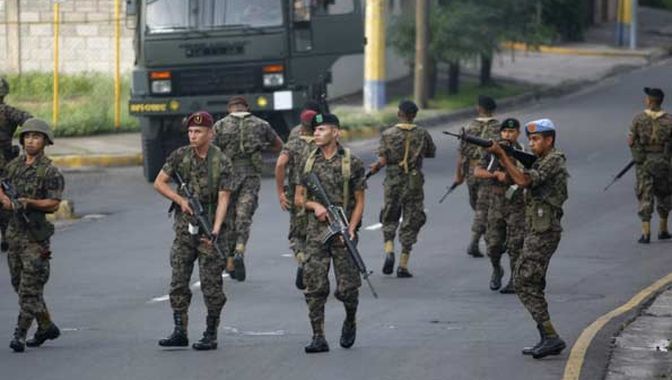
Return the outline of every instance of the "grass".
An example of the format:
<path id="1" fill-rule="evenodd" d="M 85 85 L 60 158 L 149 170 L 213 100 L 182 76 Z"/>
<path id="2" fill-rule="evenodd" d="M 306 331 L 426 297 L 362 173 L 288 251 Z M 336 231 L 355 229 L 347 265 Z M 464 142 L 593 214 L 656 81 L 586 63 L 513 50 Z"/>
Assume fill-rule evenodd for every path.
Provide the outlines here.
<path id="1" fill-rule="evenodd" d="M 522 85 L 512 84 L 491 85 L 483 87 L 474 82 L 463 81 L 458 94 L 448 95 L 446 91 L 439 91 L 434 99 L 430 99 L 428 109 L 419 111 L 417 122 L 443 113 L 466 108 L 474 105 L 478 94 L 487 94 L 496 99 L 501 99 L 522 94 L 530 90 L 530 88 Z M 356 129 L 364 127 L 380 127 L 390 125 L 396 122 L 397 105 L 403 97 L 393 97 L 382 111 L 367 113 L 362 113 L 361 108 L 353 106 L 340 106 L 334 107 L 333 112 L 338 115 L 344 129 Z"/>
<path id="2" fill-rule="evenodd" d="M 128 102 L 130 94 L 130 81 L 128 77 L 124 77 L 122 81 L 121 98 L 121 127 L 115 128 L 114 124 L 114 84 L 112 76 L 100 73 L 85 73 L 71 75 L 63 74 L 59 76 L 59 89 L 60 99 L 59 120 L 58 124 L 54 129 L 55 136 L 83 136 L 108 133 L 139 131 L 139 125 L 137 120 L 128 114 Z M 26 111 L 51 123 L 52 119 L 52 105 L 53 77 L 51 73 L 30 72 L 19 75 L 8 75 L 11 91 L 5 102 Z"/>

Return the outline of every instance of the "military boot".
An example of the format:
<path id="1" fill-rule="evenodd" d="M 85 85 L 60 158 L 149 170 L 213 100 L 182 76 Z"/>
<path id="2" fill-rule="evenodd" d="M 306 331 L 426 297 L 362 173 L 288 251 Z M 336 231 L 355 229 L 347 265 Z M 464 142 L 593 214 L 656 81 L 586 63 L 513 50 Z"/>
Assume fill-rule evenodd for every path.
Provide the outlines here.
<path id="1" fill-rule="evenodd" d="M 472 240 L 468 248 L 467 253 L 469 255 L 476 258 L 484 257 L 484 255 L 480 252 L 479 243 L 479 239 L 480 241 L 481 234 L 475 234 L 472 236 Z"/>
<path id="2" fill-rule="evenodd" d="M 642 234 L 639 240 L 638 239 L 638 243 L 643 244 L 649 244 L 650 242 L 650 222 L 643 222 L 642 225 Z"/>
<path id="3" fill-rule="evenodd" d="M 204 333 L 202 338 L 197 342 L 192 345 L 192 349 L 201 351 L 208 350 L 213 350 L 217 349 L 217 331 L 219 324 L 220 320 L 219 316 L 214 316 L 208 315 L 206 318 L 206 329 Z"/>
<path id="4" fill-rule="evenodd" d="M 501 288 L 501 281 L 504 274 L 504 270 L 501 266 L 499 259 L 492 259 L 493 270 L 489 286 L 492 291 L 495 291 Z"/>
<path id="5" fill-rule="evenodd" d="M 668 231 L 668 227 L 667 218 L 661 218 L 660 221 L 660 225 L 658 237 L 658 240 L 667 240 L 672 238 L 672 237 Z"/>
<path id="6" fill-rule="evenodd" d="M 384 265 L 382 270 L 383 274 L 389 275 L 393 273 L 395 260 L 394 251 L 394 245 L 393 241 L 386 241 L 384 247 L 385 254 L 385 258 Z"/>
<path id="7" fill-rule="evenodd" d="M 324 336 L 325 335 L 314 335 L 310 344 L 304 347 L 305 353 L 311 354 L 312 353 L 316 353 L 329 352 L 329 346 Z"/>
<path id="8" fill-rule="evenodd" d="M 175 325 L 173 333 L 165 339 L 161 339 L 158 343 L 161 347 L 187 347 L 189 343 L 187 335 L 187 324 L 188 318 L 186 313 L 182 313 L 174 312 L 174 321 Z"/>
<path id="9" fill-rule="evenodd" d="M 234 256 L 235 278 L 240 282 L 245 281 L 246 277 L 246 271 L 244 261 L 244 257 L 243 250 L 238 250 L 238 247 Z"/>
<path id="10" fill-rule="evenodd" d="M 565 349 L 566 345 L 564 341 L 559 337 L 552 324 L 549 320 L 541 325 L 544 332 L 544 338 L 537 347 L 533 349 L 532 354 L 533 359 L 540 359 L 550 355 L 558 355 Z"/>
<path id="11" fill-rule="evenodd" d="M 60 330 L 53 322 L 45 328 L 40 327 L 35 333 L 32 339 L 26 340 L 26 346 L 31 347 L 38 347 L 42 345 L 46 340 L 54 340 L 60 336 Z"/>
<path id="12" fill-rule="evenodd" d="M 405 252 L 401 254 L 399 268 L 398 266 L 396 276 L 399 278 L 409 278 L 413 277 L 412 273 L 407 269 L 409 258 L 410 260 L 410 254 Z"/>
<path id="13" fill-rule="evenodd" d="M 9 248 L 9 244 L 5 241 L 2 241 L 0 244 L 0 252 L 7 252 Z"/>
<path id="14" fill-rule="evenodd" d="M 500 293 L 503 294 L 516 294 L 513 282 L 513 276 L 510 276 L 509 280 L 506 286 L 500 290 Z"/>
<path id="15" fill-rule="evenodd" d="M 24 352 L 25 350 L 26 336 L 32 322 L 32 318 L 26 317 L 19 315 L 13 338 L 9 345 L 11 349 L 15 352 Z"/>
<path id="16" fill-rule="evenodd" d="M 522 350 L 522 354 L 531 356 L 533 353 L 541 344 L 545 339 L 545 335 L 543 327 L 541 325 L 537 325 L 537 329 L 539 333 L 540 337 L 540 341 L 533 346 L 528 347 L 524 347 Z"/>

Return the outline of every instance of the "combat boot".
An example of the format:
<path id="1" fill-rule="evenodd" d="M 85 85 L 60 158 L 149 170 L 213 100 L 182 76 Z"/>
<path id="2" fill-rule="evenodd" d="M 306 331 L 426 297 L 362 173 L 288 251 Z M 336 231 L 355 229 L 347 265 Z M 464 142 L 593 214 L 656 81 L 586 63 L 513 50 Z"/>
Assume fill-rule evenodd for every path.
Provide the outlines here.
<path id="1" fill-rule="evenodd" d="M 407 269 L 409 258 L 410 260 L 410 254 L 408 253 L 402 253 L 400 259 L 400 263 L 398 268 L 397 269 L 396 276 L 399 278 L 409 278 L 413 277 L 412 273 Z"/>
<path id="2" fill-rule="evenodd" d="M 237 246 L 236 252 L 234 256 L 235 279 L 241 282 L 245 281 L 246 277 L 246 269 L 245 269 L 243 249 L 239 249 Z"/>
<path id="3" fill-rule="evenodd" d="M 324 336 L 322 335 L 314 335 L 310 344 L 304 347 L 305 353 L 309 354 L 316 353 L 329 352 L 329 346 Z"/>
<path id="4" fill-rule="evenodd" d="M 350 348 L 354 345 L 356 337 L 356 322 L 346 319 L 343 324 L 342 329 L 340 340 L 340 346 L 347 349 Z"/>
<path id="5" fill-rule="evenodd" d="M 500 260 L 492 259 L 493 269 L 489 286 L 492 291 L 495 291 L 501 288 L 501 281 L 504 274 L 504 271 L 499 261 Z"/>
<path id="6" fill-rule="evenodd" d="M 541 344 L 545 339 L 545 335 L 544 330 L 541 325 L 537 325 L 537 329 L 539 333 L 540 337 L 540 341 L 533 346 L 528 347 L 524 347 L 522 350 L 522 354 L 531 356 L 533 353 Z"/>
<path id="7" fill-rule="evenodd" d="M 32 322 L 32 318 L 26 317 L 19 315 L 13 338 L 9 345 L 11 349 L 15 352 L 25 352 L 25 344 L 27 332 Z"/>
<path id="8" fill-rule="evenodd" d="M 658 240 L 667 240 L 672 238 L 672 236 L 668 231 L 668 227 L 667 218 L 661 218 L 660 221 L 660 225 L 658 237 Z"/>
<path id="9" fill-rule="evenodd" d="M 468 248 L 467 253 L 469 255 L 476 258 L 484 257 L 484 255 L 480 252 L 479 243 L 480 238 L 481 234 L 474 234 L 472 238 L 472 240 Z"/>
<path id="10" fill-rule="evenodd" d="M 386 241 L 384 245 L 385 257 L 384 265 L 382 270 L 383 274 L 389 275 L 393 273 L 395 261 L 394 250 L 394 245 L 393 241 Z"/>
<path id="11" fill-rule="evenodd" d="M 304 269 L 303 265 L 299 265 L 297 268 L 295 282 L 295 286 L 300 290 L 305 290 L 306 287 L 304 281 Z"/>
<path id="12" fill-rule="evenodd" d="M 650 222 L 643 222 L 642 225 L 642 234 L 639 240 L 638 239 L 638 243 L 643 244 L 649 244 L 650 242 Z"/>
<path id="13" fill-rule="evenodd" d="M 158 342 L 159 346 L 166 347 L 187 347 L 189 343 L 187 335 L 187 322 L 188 318 L 186 313 L 179 313 L 175 312 L 174 315 L 174 321 L 175 325 L 173 333 L 165 339 L 162 339 Z"/>
<path id="14" fill-rule="evenodd" d="M 202 351 L 209 350 L 213 350 L 217 349 L 218 342 L 217 341 L 217 331 L 219 324 L 220 320 L 219 316 L 212 316 L 208 315 L 206 318 L 206 329 L 204 333 L 202 338 L 197 342 L 192 345 L 192 349 Z"/>
<path id="15" fill-rule="evenodd" d="M 33 338 L 26 341 L 26 346 L 31 347 L 38 347 L 42 345 L 46 340 L 54 340 L 60 336 L 60 331 L 58 327 L 52 322 L 49 326 L 43 329 L 42 328 L 38 328 L 33 337 Z"/>
<path id="16" fill-rule="evenodd" d="M 542 326 L 544 333 L 544 338 L 537 347 L 533 349 L 532 354 L 533 359 L 540 359 L 550 355 L 558 355 L 565 349 L 566 345 L 565 343 L 558 335 L 550 321 L 546 321 Z"/>

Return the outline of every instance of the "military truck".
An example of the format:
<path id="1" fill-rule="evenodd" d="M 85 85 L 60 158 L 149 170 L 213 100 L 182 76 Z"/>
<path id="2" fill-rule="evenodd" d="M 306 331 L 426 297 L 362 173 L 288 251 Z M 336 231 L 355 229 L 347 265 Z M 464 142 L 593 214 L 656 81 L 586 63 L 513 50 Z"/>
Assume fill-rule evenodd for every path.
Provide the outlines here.
<path id="1" fill-rule="evenodd" d="M 135 55 L 129 111 L 140 120 L 144 161 L 144 175 L 150 182 L 157 175 L 168 154 L 177 147 L 187 144 L 186 129 L 182 121 L 188 114 L 200 110 L 210 111 L 216 118 L 225 116 L 229 97 L 240 95 L 247 99 L 252 112 L 267 119 L 283 138 L 298 121 L 299 108 L 308 100 L 326 96 L 326 87 L 331 77 L 330 68 L 340 56 L 362 52 L 364 45 L 362 0 L 127 0 L 127 12 L 136 22 L 134 44 Z"/>

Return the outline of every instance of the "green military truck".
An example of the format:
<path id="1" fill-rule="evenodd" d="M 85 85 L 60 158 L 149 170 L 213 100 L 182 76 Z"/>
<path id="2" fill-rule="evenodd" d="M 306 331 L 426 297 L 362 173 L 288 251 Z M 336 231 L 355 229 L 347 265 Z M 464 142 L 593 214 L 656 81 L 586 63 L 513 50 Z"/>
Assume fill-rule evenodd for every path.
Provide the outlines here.
<path id="1" fill-rule="evenodd" d="M 134 44 L 135 56 L 129 112 L 140 119 L 145 177 L 150 181 L 154 179 L 169 153 L 176 148 L 187 143 L 186 131 L 182 121 L 187 114 L 200 110 L 207 110 L 217 118 L 224 116 L 229 97 L 241 95 L 248 99 L 252 112 L 268 120 L 281 136 L 286 136 L 290 128 L 298 122 L 299 109 L 306 100 L 326 96 L 326 84 L 330 81 L 332 65 L 340 56 L 362 52 L 364 47 L 363 10 L 361 0 L 127 0 L 127 14 L 135 16 L 136 23 Z"/>

